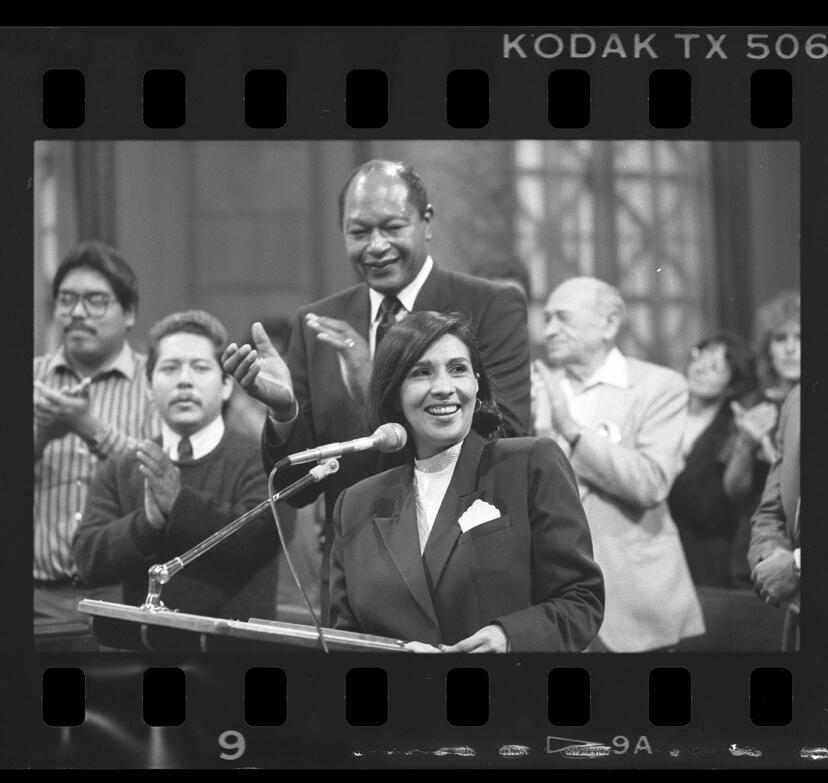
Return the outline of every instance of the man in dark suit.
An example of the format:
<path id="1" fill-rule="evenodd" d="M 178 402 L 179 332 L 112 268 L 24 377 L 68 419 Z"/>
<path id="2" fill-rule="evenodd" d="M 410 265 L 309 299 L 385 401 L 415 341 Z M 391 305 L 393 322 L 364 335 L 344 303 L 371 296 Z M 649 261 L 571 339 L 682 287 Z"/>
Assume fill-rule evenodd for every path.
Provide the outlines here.
<path id="1" fill-rule="evenodd" d="M 529 432 L 529 349 L 525 300 L 516 289 L 439 268 L 428 254 L 434 212 L 417 172 L 402 163 L 378 160 L 361 165 L 347 179 L 338 199 L 347 257 L 362 280 L 360 284 L 299 310 L 285 362 L 273 347 L 259 323 L 252 330 L 255 346 L 230 344 L 222 361 L 249 394 L 269 407 L 262 439 L 266 467 L 294 452 L 333 441 L 344 441 L 369 434 L 364 421 L 363 406 L 375 348 L 389 327 L 412 311 L 464 312 L 478 342 L 486 368 L 494 382 L 504 418 L 504 435 L 521 436 Z M 323 489 L 326 503 L 326 531 L 322 570 L 323 615 L 327 615 L 328 556 L 332 538 L 330 524 L 334 504 L 340 492 L 357 481 L 395 464 L 395 458 L 365 452 L 343 458 L 339 472 L 292 500 L 298 507 L 311 502 Z M 302 467 L 282 473 L 277 484 L 281 487 L 306 471 Z"/>
<path id="2" fill-rule="evenodd" d="M 777 435 L 779 454 L 768 475 L 760 504 L 753 516 L 748 560 L 756 592 L 766 602 L 777 606 L 786 604 L 787 610 L 782 645 L 784 651 L 799 649 L 800 534 L 799 527 L 800 485 L 800 386 L 796 386 L 790 393 L 782 408 Z"/>

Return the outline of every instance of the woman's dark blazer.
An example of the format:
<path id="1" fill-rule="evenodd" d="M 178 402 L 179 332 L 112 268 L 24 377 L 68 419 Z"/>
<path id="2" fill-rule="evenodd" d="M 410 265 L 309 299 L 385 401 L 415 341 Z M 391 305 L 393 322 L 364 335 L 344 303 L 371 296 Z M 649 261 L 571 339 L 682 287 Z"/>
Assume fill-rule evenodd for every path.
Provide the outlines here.
<path id="1" fill-rule="evenodd" d="M 412 465 L 402 465 L 362 481 L 340 493 L 334 512 L 335 537 L 331 554 L 330 617 L 332 627 L 433 644 L 454 644 L 493 622 L 504 628 L 513 651 L 581 651 L 597 633 L 603 616 L 604 592 L 602 573 L 592 557 L 591 539 L 572 468 L 558 445 L 550 439 L 514 438 L 486 441 L 472 431 L 464 442 L 454 474 L 436 518 L 424 552 L 421 557 L 417 529 Z M 462 533 L 457 519 L 479 498 L 497 507 L 503 515 Z"/>

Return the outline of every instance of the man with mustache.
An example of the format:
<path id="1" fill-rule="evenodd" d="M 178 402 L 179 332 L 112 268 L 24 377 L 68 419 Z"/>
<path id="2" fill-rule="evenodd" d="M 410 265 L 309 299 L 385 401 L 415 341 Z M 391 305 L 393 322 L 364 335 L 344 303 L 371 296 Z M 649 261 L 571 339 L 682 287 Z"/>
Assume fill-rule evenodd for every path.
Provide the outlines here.
<path id="1" fill-rule="evenodd" d="M 363 403 L 376 347 L 392 324 L 414 311 L 459 312 L 467 316 L 485 365 L 495 385 L 495 392 L 504 420 L 503 434 L 517 437 L 529 432 L 529 348 L 525 299 L 517 289 L 440 268 L 429 253 L 434 211 L 420 177 L 408 164 L 374 159 L 353 170 L 339 195 L 340 221 L 349 262 L 363 282 L 304 308 L 297 314 L 287 355 L 284 360 L 272 346 L 260 324 L 253 325 L 254 346 L 231 344 L 223 358 L 225 368 L 235 376 L 247 393 L 269 406 L 263 437 L 266 466 L 270 466 L 289 453 L 333 441 L 343 441 L 369 434 L 364 424 Z M 344 457 L 339 472 L 321 482 L 326 502 L 326 529 L 322 571 L 323 615 L 327 609 L 328 556 L 332 539 L 331 512 L 341 490 L 396 463 L 393 457 L 378 457 L 374 451 Z M 295 498 L 296 506 L 307 504 L 319 494 L 320 484 Z M 305 469 L 280 474 L 281 485 L 299 476 Z"/>
<path id="2" fill-rule="evenodd" d="M 221 368 L 219 358 L 227 343 L 227 332 L 219 321 L 205 311 L 174 312 L 151 327 L 146 370 L 154 403 L 162 418 L 161 438 L 143 440 L 134 451 L 107 462 L 93 480 L 83 518 L 72 544 L 80 574 L 90 586 L 123 582 L 124 602 L 140 606 L 147 592 L 147 569 L 181 554 L 267 498 L 266 478 L 262 471 L 257 441 L 225 427 L 221 408 L 232 392 L 232 380 Z M 273 617 L 275 605 L 274 559 L 277 535 L 269 512 L 263 513 L 176 575 L 165 587 L 161 598 L 169 608 L 191 613 L 230 618 Z"/>
<path id="3" fill-rule="evenodd" d="M 62 330 L 62 344 L 55 353 L 34 358 L 34 627 L 37 647 L 76 649 L 95 648 L 86 617 L 75 610 L 80 597 L 118 600 L 120 591 L 88 589 L 81 580 L 71 553 L 71 539 L 81 517 L 90 481 L 100 463 L 135 446 L 138 440 L 158 432 L 159 422 L 148 398 L 144 356 L 134 351 L 125 339 L 134 322 L 138 303 L 137 277 L 117 250 L 95 241 L 81 243 L 62 260 L 52 284 L 56 320 Z"/>

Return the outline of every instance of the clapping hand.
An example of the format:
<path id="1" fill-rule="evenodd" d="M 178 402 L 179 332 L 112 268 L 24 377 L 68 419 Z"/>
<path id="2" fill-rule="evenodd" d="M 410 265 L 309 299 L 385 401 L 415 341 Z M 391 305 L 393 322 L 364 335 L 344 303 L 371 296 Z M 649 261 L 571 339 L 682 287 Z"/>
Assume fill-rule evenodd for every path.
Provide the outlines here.
<path id="1" fill-rule="evenodd" d="M 737 401 L 732 401 L 730 405 L 733 412 L 735 425 L 741 434 L 756 444 L 760 444 L 768 461 L 773 462 L 776 456 L 776 450 L 772 442 L 770 435 L 776 425 L 778 418 L 778 411 L 776 406 L 769 402 L 762 402 L 749 409 L 745 409 Z"/>
<path id="2" fill-rule="evenodd" d="M 532 382 L 533 402 L 537 401 L 536 430 L 539 435 L 550 434 L 543 431 L 545 422 L 542 417 L 548 416 L 549 425 L 552 431 L 563 436 L 566 440 L 571 441 L 577 434 L 580 429 L 571 414 L 568 402 L 560 384 L 560 374 L 552 371 L 542 362 L 536 361 L 531 364 L 533 369 Z"/>
<path id="3" fill-rule="evenodd" d="M 139 470 L 145 478 L 145 510 L 150 523 L 157 528 L 163 526 L 165 517 L 169 514 L 181 490 L 181 484 L 180 473 L 177 467 L 158 444 L 150 440 L 145 440 L 138 445 L 137 456 L 139 463 Z M 162 516 L 159 521 L 156 509 Z"/>
<path id="4" fill-rule="evenodd" d="M 92 378 L 86 377 L 76 386 L 64 386 L 59 389 L 50 387 L 38 380 L 34 380 L 34 420 L 37 426 L 45 432 L 49 441 L 60 438 L 72 431 L 88 440 L 94 436 L 96 422 L 90 411 L 90 398 L 89 389 Z"/>
<path id="5" fill-rule="evenodd" d="M 286 421 L 291 418 L 295 400 L 290 372 L 286 364 L 271 342 L 261 322 L 255 322 L 251 329 L 254 347 L 247 344 L 239 346 L 235 343 L 230 343 L 223 353 L 221 359 L 222 368 L 237 380 L 247 394 L 271 408 L 277 420 Z"/>
<path id="6" fill-rule="evenodd" d="M 150 486 L 149 482 L 145 477 L 144 486 L 144 506 L 145 514 L 151 526 L 157 530 L 161 530 L 166 525 L 166 518 L 160 509 Z"/>
<path id="7" fill-rule="evenodd" d="M 348 322 L 309 313 L 305 317 L 306 323 L 316 334 L 317 339 L 334 347 L 341 358 L 343 373 L 343 380 L 352 398 L 359 402 L 364 401 L 372 368 L 372 363 L 368 343 Z"/>

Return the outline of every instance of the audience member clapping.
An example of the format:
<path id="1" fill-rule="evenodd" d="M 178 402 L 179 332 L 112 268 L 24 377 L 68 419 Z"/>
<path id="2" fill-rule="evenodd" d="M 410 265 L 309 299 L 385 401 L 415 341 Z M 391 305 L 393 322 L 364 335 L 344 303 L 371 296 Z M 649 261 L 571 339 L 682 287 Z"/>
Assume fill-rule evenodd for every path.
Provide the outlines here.
<path id="1" fill-rule="evenodd" d="M 730 569 L 730 550 L 738 519 L 738 510 L 725 492 L 723 477 L 734 440 L 734 408 L 738 408 L 738 402 L 755 389 L 756 381 L 754 360 L 748 347 L 738 336 L 718 332 L 702 340 L 691 348 L 687 368 L 687 378 L 689 394 L 688 415 L 682 442 L 682 453 L 686 465 L 676 479 L 668 499 L 671 514 L 677 525 L 693 580 L 698 585 L 727 588 L 731 586 Z"/>

